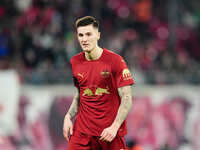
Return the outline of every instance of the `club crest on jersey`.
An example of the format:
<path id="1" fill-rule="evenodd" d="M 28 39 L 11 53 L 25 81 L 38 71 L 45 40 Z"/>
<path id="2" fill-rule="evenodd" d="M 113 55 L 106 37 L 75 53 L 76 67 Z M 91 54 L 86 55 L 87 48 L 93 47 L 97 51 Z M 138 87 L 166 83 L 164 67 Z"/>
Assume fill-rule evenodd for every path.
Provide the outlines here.
<path id="1" fill-rule="evenodd" d="M 131 73 L 130 72 L 127 68 L 123 70 L 122 75 L 122 76 L 124 80 L 128 80 L 131 79 Z"/>
<path id="2" fill-rule="evenodd" d="M 109 77 L 110 73 L 109 71 L 105 70 L 103 70 L 100 74 L 105 78 Z"/>

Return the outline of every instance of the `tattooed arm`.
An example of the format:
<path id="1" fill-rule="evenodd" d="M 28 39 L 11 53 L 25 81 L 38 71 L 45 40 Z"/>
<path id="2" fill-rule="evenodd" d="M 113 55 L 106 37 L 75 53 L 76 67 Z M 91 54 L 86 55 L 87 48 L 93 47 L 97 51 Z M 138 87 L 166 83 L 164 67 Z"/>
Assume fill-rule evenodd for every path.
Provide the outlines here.
<path id="1" fill-rule="evenodd" d="M 69 131 L 71 136 L 73 132 L 73 125 L 71 119 L 75 117 L 78 111 L 80 98 L 79 90 L 77 88 L 77 90 L 74 97 L 71 105 L 67 113 L 64 118 L 63 129 L 63 134 L 67 141 L 69 141 Z"/>
<path id="2" fill-rule="evenodd" d="M 121 103 L 119 108 L 118 111 L 117 115 L 114 122 L 112 123 L 114 124 L 119 128 L 123 122 L 126 118 L 128 114 L 128 112 L 129 112 L 132 105 L 132 99 L 131 90 L 131 86 L 126 86 L 118 88 L 118 92 L 121 99 Z"/>
<path id="3" fill-rule="evenodd" d="M 116 135 L 118 130 L 123 122 L 125 120 L 132 105 L 132 99 L 131 90 L 131 86 L 125 86 L 123 87 L 118 88 L 118 92 L 121 99 L 121 103 L 119 107 L 117 115 L 114 121 L 111 126 L 103 130 L 102 135 L 101 133 L 101 138 L 99 139 L 104 140 L 111 142 L 114 139 Z"/>
<path id="4" fill-rule="evenodd" d="M 66 116 L 69 115 L 70 117 L 70 119 L 75 117 L 78 111 L 79 104 L 80 98 L 79 90 L 77 89 L 74 97 L 71 105 L 66 115 Z"/>

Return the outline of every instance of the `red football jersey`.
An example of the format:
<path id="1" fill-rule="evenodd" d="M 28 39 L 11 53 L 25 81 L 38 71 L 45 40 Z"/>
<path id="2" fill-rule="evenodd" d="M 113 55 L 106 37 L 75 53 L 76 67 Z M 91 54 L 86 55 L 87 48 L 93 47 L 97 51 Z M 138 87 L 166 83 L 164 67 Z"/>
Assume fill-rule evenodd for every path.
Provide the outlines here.
<path id="1" fill-rule="evenodd" d="M 82 52 L 72 57 L 70 61 L 75 85 L 80 91 L 80 103 L 78 113 L 75 120 L 74 129 L 80 132 L 90 135 L 96 136 L 100 136 L 101 132 L 112 124 L 117 114 L 118 110 L 121 100 L 118 94 L 117 88 L 124 86 L 133 84 L 134 82 L 130 72 L 127 67 L 125 62 L 121 56 L 106 49 L 103 49 L 103 52 L 100 58 L 97 60 L 88 61 L 85 57 L 84 52 Z M 124 121 L 120 128 L 118 132 L 119 135 L 125 135 L 127 131 L 126 130 L 126 122 Z"/>

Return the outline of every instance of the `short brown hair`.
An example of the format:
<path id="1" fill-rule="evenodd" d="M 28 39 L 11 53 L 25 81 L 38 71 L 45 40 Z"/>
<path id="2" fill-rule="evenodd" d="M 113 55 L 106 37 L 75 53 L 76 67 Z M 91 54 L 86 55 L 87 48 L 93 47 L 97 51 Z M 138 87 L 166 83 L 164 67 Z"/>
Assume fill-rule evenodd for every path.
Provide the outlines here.
<path id="1" fill-rule="evenodd" d="M 99 27 L 99 21 L 95 18 L 91 16 L 86 16 L 81 18 L 80 18 L 76 20 L 75 25 L 76 29 L 81 26 L 86 26 L 92 24 L 93 26 L 94 27 L 98 29 Z"/>

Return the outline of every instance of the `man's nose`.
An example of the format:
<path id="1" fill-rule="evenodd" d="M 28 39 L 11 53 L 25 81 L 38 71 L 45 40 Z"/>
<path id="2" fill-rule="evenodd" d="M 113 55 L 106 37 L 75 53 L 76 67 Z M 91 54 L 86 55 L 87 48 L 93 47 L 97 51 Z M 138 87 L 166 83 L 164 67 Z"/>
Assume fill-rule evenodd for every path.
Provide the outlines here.
<path id="1" fill-rule="evenodd" d="M 87 37 L 85 36 L 83 36 L 82 38 L 82 42 L 83 40 L 84 42 L 87 41 Z"/>

